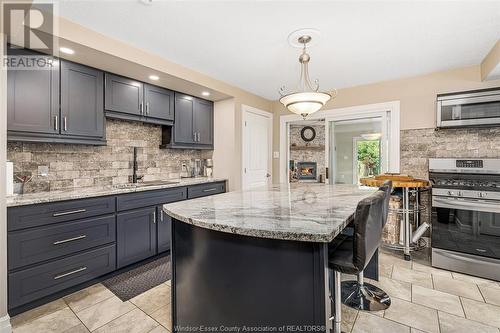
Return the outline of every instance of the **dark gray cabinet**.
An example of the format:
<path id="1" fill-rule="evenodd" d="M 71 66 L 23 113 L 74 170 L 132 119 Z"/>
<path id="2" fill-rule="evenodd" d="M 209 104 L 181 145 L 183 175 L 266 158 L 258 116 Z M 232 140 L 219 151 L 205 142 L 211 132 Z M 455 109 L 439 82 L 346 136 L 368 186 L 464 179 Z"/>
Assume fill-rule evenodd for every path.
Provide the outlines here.
<path id="1" fill-rule="evenodd" d="M 161 253 L 170 250 L 171 238 L 171 228 L 172 218 L 163 211 L 163 206 L 158 206 L 157 209 L 157 243 L 158 253 Z"/>
<path id="2" fill-rule="evenodd" d="M 213 145 L 213 104 L 212 102 L 200 99 L 195 99 L 194 107 L 193 126 L 195 134 L 195 143 L 198 145 Z"/>
<path id="3" fill-rule="evenodd" d="M 163 125 L 171 125 L 174 119 L 174 93 L 170 90 L 112 74 L 106 73 L 105 78 L 105 102 L 106 116 L 112 118 L 137 121 Z"/>
<path id="4" fill-rule="evenodd" d="M 175 119 L 173 128 L 163 128 L 162 135 L 162 148 L 205 149 L 213 149 L 213 125 L 214 121 L 213 106 L 213 102 L 208 101 L 198 98 L 178 93 L 175 93 Z"/>
<path id="5" fill-rule="evenodd" d="M 66 136 L 99 138 L 103 138 L 104 129 L 103 82 L 103 72 L 98 70 L 67 61 L 61 61 L 61 78 L 60 82 L 61 88 L 61 133 Z"/>
<path id="6" fill-rule="evenodd" d="M 9 141 L 91 144 L 100 145 L 105 144 L 104 114 L 103 107 L 103 73 L 96 69 L 53 58 L 53 68 L 48 70 L 8 70 L 7 95 L 7 124 Z M 20 54 L 28 56 L 40 56 L 36 52 L 23 50 Z"/>
<path id="7" fill-rule="evenodd" d="M 145 83 L 144 90 L 145 114 L 146 118 L 169 121 L 174 121 L 174 92 L 166 89 L 151 85 Z"/>
<path id="8" fill-rule="evenodd" d="M 156 224 L 156 206 L 143 208 L 117 214 L 117 267 L 120 268 L 150 257 L 156 254 L 157 239 Z"/>
<path id="9" fill-rule="evenodd" d="M 126 115 L 137 116 L 142 116 L 144 111 L 143 100 L 143 85 L 141 82 L 112 74 L 106 73 L 105 76 L 105 102 L 106 116 L 128 119 Z M 135 117 L 130 119 L 135 120 Z"/>
<path id="10" fill-rule="evenodd" d="M 26 136 L 34 138 L 48 136 L 57 136 L 59 132 L 59 74 L 57 63 L 51 70 L 15 70 L 9 69 L 7 73 L 7 111 L 8 133 L 9 139 L 13 138 Z"/>
<path id="11" fill-rule="evenodd" d="M 58 292 L 65 293 L 74 291 L 75 286 L 155 255 L 170 250 L 172 220 L 163 210 L 163 204 L 197 197 L 225 192 L 225 181 L 187 186 L 183 186 L 116 195 L 21 206 L 7 208 L 7 221 L 9 309 L 12 313 L 24 311 L 42 302 L 49 301 Z"/>

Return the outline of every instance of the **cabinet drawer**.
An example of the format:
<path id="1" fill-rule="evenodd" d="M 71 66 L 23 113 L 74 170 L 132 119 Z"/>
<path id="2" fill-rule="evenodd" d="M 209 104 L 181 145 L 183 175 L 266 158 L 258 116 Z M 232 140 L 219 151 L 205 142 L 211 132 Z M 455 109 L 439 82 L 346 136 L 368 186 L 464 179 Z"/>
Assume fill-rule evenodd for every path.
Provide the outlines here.
<path id="1" fill-rule="evenodd" d="M 116 238 L 116 224 L 114 215 L 101 217 L 97 217 L 71 222 L 67 222 L 43 227 L 11 232 L 8 235 L 8 265 L 9 269 L 13 269 L 85 250 L 102 245 L 114 242 Z"/>
<path id="2" fill-rule="evenodd" d="M 101 197 L 86 199 L 33 205 L 8 208 L 8 231 L 12 231 L 22 229 L 33 227 L 37 227 L 50 224 L 63 222 L 112 213 L 115 211 L 115 197 Z"/>
<path id="3" fill-rule="evenodd" d="M 117 197 L 117 210 L 121 211 L 144 207 L 158 205 L 173 202 L 184 200 L 187 198 L 187 191 L 186 187 L 178 187 L 180 188 L 175 188 L 159 190 L 154 190 L 121 195 Z"/>
<path id="4" fill-rule="evenodd" d="M 9 308 L 11 309 L 25 304 L 57 292 L 90 280 L 115 270 L 116 261 L 115 244 L 88 251 L 71 257 L 58 260 L 14 273 L 10 273 L 8 278 L 9 298 Z"/>
<path id="5" fill-rule="evenodd" d="M 196 185 L 190 186 L 188 189 L 188 199 L 196 198 L 206 196 L 222 193 L 226 192 L 225 186 L 225 182 L 216 182 L 218 183 L 213 183 Z"/>

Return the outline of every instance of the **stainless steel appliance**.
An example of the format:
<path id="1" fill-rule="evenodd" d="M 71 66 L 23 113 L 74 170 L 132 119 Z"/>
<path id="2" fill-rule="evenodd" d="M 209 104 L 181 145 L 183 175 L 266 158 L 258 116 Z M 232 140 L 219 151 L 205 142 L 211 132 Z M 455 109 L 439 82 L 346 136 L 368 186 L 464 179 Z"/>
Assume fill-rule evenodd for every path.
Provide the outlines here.
<path id="1" fill-rule="evenodd" d="M 500 159 L 429 159 L 429 175 L 432 185 L 432 232 L 431 236 L 432 256 L 432 265 L 437 267 L 492 279 L 500 280 Z"/>
<path id="2" fill-rule="evenodd" d="M 451 127 L 474 126 L 500 126 L 500 87 L 496 88 L 476 91 L 458 93 L 444 94 L 437 95 L 437 127 Z"/>

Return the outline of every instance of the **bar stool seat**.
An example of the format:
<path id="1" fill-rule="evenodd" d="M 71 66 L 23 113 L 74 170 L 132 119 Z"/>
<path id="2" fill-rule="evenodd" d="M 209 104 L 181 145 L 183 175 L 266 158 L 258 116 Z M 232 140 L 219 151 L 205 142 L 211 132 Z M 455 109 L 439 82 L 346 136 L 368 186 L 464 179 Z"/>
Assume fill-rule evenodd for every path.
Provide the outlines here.
<path id="1" fill-rule="evenodd" d="M 334 332 L 340 332 L 341 320 L 341 302 L 348 306 L 360 310 L 377 311 L 387 309 L 390 305 L 391 301 L 388 295 L 378 287 L 363 281 L 363 271 L 366 267 L 379 246 L 382 238 L 382 231 L 387 218 L 390 193 L 392 189 L 392 183 L 388 181 L 374 194 L 359 203 L 354 216 L 353 228 L 349 228 L 348 232 L 339 235 L 328 245 L 328 266 L 331 272 L 330 276 L 335 276 L 330 281 L 330 290 L 333 291 L 335 305 L 334 326 Z M 357 281 L 349 281 L 341 282 L 341 273 L 348 274 L 354 274 L 358 276 Z M 334 279 L 334 285 L 331 284 Z"/>

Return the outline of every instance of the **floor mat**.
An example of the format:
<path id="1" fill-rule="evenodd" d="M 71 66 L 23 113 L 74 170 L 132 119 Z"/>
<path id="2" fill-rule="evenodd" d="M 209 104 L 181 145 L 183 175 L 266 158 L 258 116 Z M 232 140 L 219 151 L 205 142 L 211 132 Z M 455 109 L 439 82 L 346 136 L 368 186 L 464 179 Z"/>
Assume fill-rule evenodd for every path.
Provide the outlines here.
<path id="1" fill-rule="evenodd" d="M 125 272 L 105 280 L 101 283 L 104 285 L 123 301 L 126 301 L 140 294 L 165 282 L 171 278 L 171 272 L 170 255 L 168 255 Z"/>

